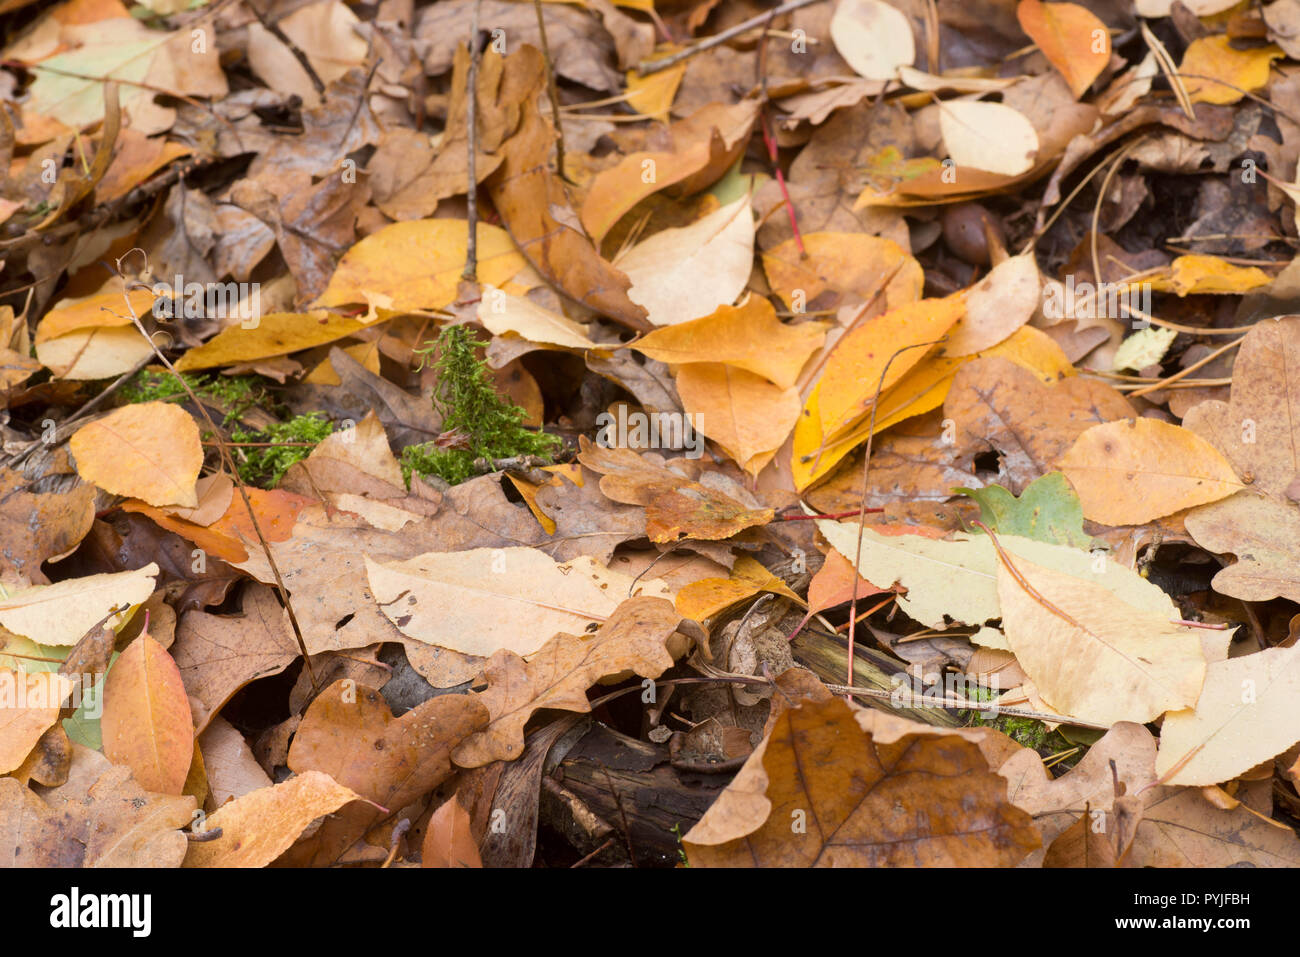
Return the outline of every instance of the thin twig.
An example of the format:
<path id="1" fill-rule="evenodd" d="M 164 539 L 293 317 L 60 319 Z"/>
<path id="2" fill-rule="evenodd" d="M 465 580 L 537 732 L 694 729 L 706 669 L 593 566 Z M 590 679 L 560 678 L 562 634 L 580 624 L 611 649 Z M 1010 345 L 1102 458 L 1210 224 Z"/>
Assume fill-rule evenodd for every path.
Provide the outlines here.
<path id="1" fill-rule="evenodd" d="M 1242 337 L 1211 352 L 1201 359 L 1169 377 L 1142 387 L 1129 394 L 1129 398 L 1142 396 L 1165 387 L 1170 384 L 1184 378 L 1207 364 L 1216 358 L 1241 344 L 1246 337 Z"/>
<path id="2" fill-rule="evenodd" d="M 882 371 L 874 394 L 863 463 L 860 500 L 863 508 L 867 499 L 869 467 L 879 400 L 889 368 L 894 360 L 905 351 L 921 347 L 928 347 L 946 341 L 947 335 L 935 340 L 908 345 L 897 350 L 889 357 Z M 854 571 L 851 595 L 848 637 L 847 684 L 853 685 L 858 589 L 858 585 L 861 575 L 858 571 L 864 534 L 866 512 L 859 516 L 857 543 L 851 562 Z"/>
<path id="3" fill-rule="evenodd" d="M 477 180 L 476 157 L 477 123 L 477 78 L 480 59 L 479 31 L 481 0 L 475 0 L 472 12 L 470 46 L 470 60 L 467 83 L 467 143 L 468 165 L 467 201 L 468 233 L 466 260 L 462 278 L 469 282 L 477 282 Z"/>
<path id="4" fill-rule="evenodd" d="M 534 0 L 542 53 L 547 74 L 547 87 L 556 134 L 556 159 L 559 176 L 567 182 L 571 182 L 565 170 L 565 151 L 560 109 L 554 64 L 550 53 L 541 0 Z"/>
<path id="5" fill-rule="evenodd" d="M 658 72 L 699 53 L 719 45 L 762 24 L 770 18 L 790 12 L 812 4 L 819 0 L 791 0 L 770 11 L 761 13 L 700 42 L 662 59 L 641 62 L 637 68 L 639 74 L 645 76 Z"/>
<path id="6" fill-rule="evenodd" d="M 229 470 L 273 575 L 277 590 L 283 602 L 304 661 L 304 666 L 314 692 L 319 693 L 320 687 L 289 594 L 242 480 L 239 476 L 232 454 L 221 436 L 221 432 L 205 406 L 186 380 L 159 348 L 148 333 L 130 301 L 129 290 L 124 289 L 123 298 L 133 324 L 149 344 L 153 353 L 182 386 L 202 415 L 220 444 L 219 449 L 224 463 Z M 120 276 L 123 256 L 116 260 Z"/>

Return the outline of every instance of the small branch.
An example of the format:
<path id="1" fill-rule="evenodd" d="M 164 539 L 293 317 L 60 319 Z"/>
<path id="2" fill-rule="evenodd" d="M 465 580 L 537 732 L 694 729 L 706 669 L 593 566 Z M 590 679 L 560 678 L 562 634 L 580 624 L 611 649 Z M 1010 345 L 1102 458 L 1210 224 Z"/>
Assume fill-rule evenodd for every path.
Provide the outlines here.
<path id="1" fill-rule="evenodd" d="M 249 516 L 250 523 L 257 537 L 275 581 L 276 589 L 283 602 L 304 661 L 304 667 L 314 692 L 319 693 L 321 689 L 287 588 L 284 583 L 276 561 L 262 530 L 260 522 L 235 465 L 234 458 L 206 407 L 183 376 L 167 358 L 150 336 L 131 302 L 129 294 L 131 283 L 124 283 L 123 299 L 133 325 L 149 344 L 153 353 L 181 385 L 204 418 L 217 439 L 222 461 L 229 470 L 236 489 Z M 117 259 L 118 276 L 122 276 L 121 260 L 126 256 Z"/>
<path id="2" fill-rule="evenodd" d="M 720 33 L 706 39 L 695 45 L 661 59 L 641 62 L 637 68 L 639 74 L 645 76 L 658 72 L 699 53 L 719 45 L 751 29 L 761 26 L 769 19 L 807 6 L 820 0 L 791 0 L 774 9 L 757 15 Z"/>
<path id="3" fill-rule="evenodd" d="M 564 139 L 554 65 L 549 48 L 541 0 L 533 0 L 538 24 L 542 53 L 547 73 L 547 86 L 556 135 L 556 144 L 557 168 L 559 175 L 564 181 L 570 182 L 565 169 L 565 156 Z"/>
<path id="4" fill-rule="evenodd" d="M 477 282 L 477 169 L 476 165 L 477 115 L 477 77 L 481 54 L 479 44 L 479 28 L 481 8 L 481 0 L 474 0 L 471 22 L 470 59 L 467 82 L 467 144 L 468 166 L 467 203 L 468 233 L 466 260 L 462 278 L 469 282 Z"/>

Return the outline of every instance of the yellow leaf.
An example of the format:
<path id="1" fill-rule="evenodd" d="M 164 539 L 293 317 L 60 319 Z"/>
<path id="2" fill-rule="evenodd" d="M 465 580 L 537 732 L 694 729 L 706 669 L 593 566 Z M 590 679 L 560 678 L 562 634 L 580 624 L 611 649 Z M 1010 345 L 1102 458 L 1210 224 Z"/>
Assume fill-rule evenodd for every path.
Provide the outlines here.
<path id="1" fill-rule="evenodd" d="M 1233 49 L 1229 36 L 1221 34 L 1195 39 L 1187 48 L 1179 71 L 1192 102 L 1202 102 L 1214 104 L 1230 104 L 1238 101 L 1247 93 L 1266 86 L 1272 61 L 1285 55 L 1276 45 L 1243 50 Z"/>
<path id="2" fill-rule="evenodd" d="M 370 302 L 373 293 L 391 297 L 391 303 L 384 303 L 396 311 L 443 309 L 455 300 L 466 257 L 468 225 L 464 220 L 426 219 L 392 224 L 361 240 L 342 257 L 324 293 L 314 305 L 327 307 Z M 526 262 L 505 230 L 479 222 L 477 229 L 478 281 L 484 285 L 501 285 L 521 270 Z"/>
<path id="3" fill-rule="evenodd" d="M 1108 525 L 1138 525 L 1183 509 L 1225 498 L 1244 488 L 1227 460 L 1205 439 L 1185 428 L 1149 418 L 1137 418 L 1099 424 L 1082 433 L 1058 464 L 1078 493 L 1086 518 Z"/>
<path id="4" fill-rule="evenodd" d="M 1201 255 L 1180 256 L 1170 264 L 1168 275 L 1158 275 L 1142 281 L 1149 282 L 1152 290 L 1158 292 L 1173 292 L 1181 297 L 1191 294 L 1238 294 L 1270 284 L 1272 280 L 1269 274 L 1256 267 L 1240 267 L 1213 256 Z"/>
<path id="5" fill-rule="evenodd" d="M 705 578 L 684 586 L 678 593 L 675 603 L 676 610 L 684 617 L 700 622 L 710 619 L 736 604 L 760 592 L 769 592 L 782 595 L 805 607 L 804 601 L 781 580 L 755 559 L 747 555 L 741 555 L 736 561 L 729 578 Z"/>
<path id="6" fill-rule="evenodd" d="M 196 508 L 198 501 L 195 486 L 204 456 L 198 428 L 192 417 L 181 407 L 168 402 L 146 402 L 118 408 L 103 418 L 84 426 L 71 436 L 70 445 L 79 475 L 85 480 L 113 494 L 139 498 L 153 506 L 179 505 Z"/>
<path id="7" fill-rule="evenodd" d="M 673 365 L 696 363 L 723 363 L 755 374 L 784 389 L 794 386 L 807 359 L 823 342 L 825 335 L 823 324 L 807 322 L 796 326 L 781 323 L 768 299 L 752 294 L 741 306 L 722 305 L 709 316 L 655 330 L 633 344 L 633 348 L 654 359 Z"/>
<path id="8" fill-rule="evenodd" d="M 909 304 L 864 322 L 840 339 L 830 356 L 819 380 L 809 395 L 795 429 L 792 462 L 797 488 L 805 488 L 814 475 L 826 473 L 827 448 L 862 416 L 869 413 L 879 387 L 882 393 L 920 362 L 928 349 L 919 345 L 939 339 L 964 314 L 964 301 L 955 296 L 939 300 L 924 300 Z M 919 347 L 903 350 L 911 344 Z"/>
<path id="9" fill-rule="evenodd" d="M 800 408 L 798 392 L 793 387 L 783 388 L 745 370 L 718 363 L 694 363 L 680 368 L 676 383 L 684 407 L 696 429 L 722 446 L 741 467 L 755 476 L 772 458 L 798 420 Z"/>
<path id="10" fill-rule="evenodd" d="M 351 335 L 366 327 L 364 322 L 319 309 L 308 313 L 276 313 L 262 316 L 256 324 L 246 328 L 242 325 L 231 326 L 204 344 L 188 351 L 176 364 L 177 370 L 186 371 L 203 369 L 287 354 L 325 344 Z"/>

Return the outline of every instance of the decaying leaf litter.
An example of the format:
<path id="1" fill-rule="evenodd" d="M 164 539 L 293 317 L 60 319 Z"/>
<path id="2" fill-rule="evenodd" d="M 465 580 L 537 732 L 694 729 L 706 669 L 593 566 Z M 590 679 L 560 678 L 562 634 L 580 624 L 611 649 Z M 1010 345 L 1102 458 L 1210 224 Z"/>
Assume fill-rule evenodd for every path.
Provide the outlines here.
<path id="1" fill-rule="evenodd" d="M 0 467 L 0 854 L 10 866 L 1285 866 L 1300 863 L 1300 649 L 1300 279 L 1293 264 L 1300 130 L 1300 3 L 861 0 L 660 0 L 208 3 L 3 3 L 0 342 L 5 406 Z"/>

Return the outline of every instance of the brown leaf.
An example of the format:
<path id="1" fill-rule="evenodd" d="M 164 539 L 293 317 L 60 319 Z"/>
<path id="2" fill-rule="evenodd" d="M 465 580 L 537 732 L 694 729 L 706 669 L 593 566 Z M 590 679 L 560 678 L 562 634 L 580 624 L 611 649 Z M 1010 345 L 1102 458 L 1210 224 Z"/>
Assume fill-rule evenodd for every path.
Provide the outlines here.
<path id="1" fill-rule="evenodd" d="M 194 708 L 197 718 L 196 733 L 202 733 L 205 727 L 238 690 L 253 681 L 283 672 L 300 654 L 285 610 L 279 605 L 273 589 L 254 584 L 244 594 L 242 615 L 219 616 L 200 611 L 188 611 L 180 617 L 175 643 L 171 651 L 187 694 L 198 706 Z"/>
<path id="2" fill-rule="evenodd" d="M 461 804 L 458 795 L 452 795 L 431 817 L 427 825 L 422 850 L 422 865 L 426 868 L 482 868 L 482 863 L 477 846 L 470 831 L 470 816 Z"/>
<path id="3" fill-rule="evenodd" d="M 304 715 L 288 754 L 288 766 L 299 774 L 321 772 L 386 810 L 367 804 L 355 805 L 329 818 L 316 833 L 287 856 L 284 863 L 296 866 L 319 866 L 332 864 L 371 828 L 432 790 L 452 773 L 451 750 L 468 735 L 488 725 L 488 710 L 471 696 L 450 694 L 432 698 L 396 719 L 381 695 L 376 691 L 341 680 L 323 691 Z"/>
<path id="4" fill-rule="evenodd" d="M 527 260 L 545 277 L 574 300 L 638 332 L 652 328 L 646 319 L 646 310 L 629 299 L 630 279 L 600 256 L 586 236 L 571 224 L 577 222 L 561 180 L 547 167 L 553 133 L 535 104 L 545 82 L 545 66 L 537 49 L 524 45 L 506 59 L 502 88 L 522 92 L 519 98 L 529 105 L 525 107 L 519 131 L 502 146 L 503 164 L 488 180 L 489 192 L 507 228 Z"/>
<path id="5" fill-rule="evenodd" d="M 955 421 L 958 447 L 973 443 L 1000 453 L 1000 472 L 1007 488 L 1018 495 L 1030 482 L 1053 470 L 1058 460 L 1080 434 L 1093 425 L 1135 415 L 1132 405 L 1118 392 L 1097 380 L 1071 377 L 1051 386 L 1044 386 L 1032 372 L 1003 357 L 986 357 L 967 362 L 959 369 L 944 405 L 945 416 Z"/>
<path id="6" fill-rule="evenodd" d="M 600 490 L 615 501 L 646 506 L 646 532 L 651 541 L 661 543 L 687 538 L 714 540 L 729 538 L 745 528 L 770 522 L 774 511 L 746 504 L 729 493 L 719 490 L 716 483 L 708 487 L 628 449 L 599 447 L 583 436 L 580 440 L 581 453 L 579 459 L 586 467 L 601 473 Z M 734 487 L 742 499 L 748 497 L 742 488 Z M 678 460 L 675 465 L 691 460 Z"/>
<path id="7" fill-rule="evenodd" d="M 860 728 L 849 706 L 837 698 L 821 702 L 807 701 L 780 714 L 766 741 L 745 764 L 760 767 L 767 781 L 749 779 L 749 797 L 724 827 L 712 820 L 722 800 L 682 840 L 693 866 L 1013 866 L 1040 845 L 1040 837 L 1028 814 L 1006 801 L 1006 783 L 990 770 L 978 744 L 932 731 L 906 734 L 889 743 L 878 742 Z"/>
<path id="8" fill-rule="evenodd" d="M 23 471 L 0 467 L 0 539 L 6 543 L 0 551 L 0 578 L 6 585 L 23 587 L 49 582 L 39 566 L 49 558 L 71 551 L 86 535 L 94 520 L 94 486 L 79 479 L 69 466 L 66 453 L 61 451 L 43 464 L 31 459 Z"/>
<path id="9" fill-rule="evenodd" d="M 136 782 L 128 768 L 112 765 L 103 755 L 75 743 L 67 783 L 38 795 L 13 778 L 0 778 L 0 867 L 178 867 L 186 854 L 187 839 L 180 829 L 190 824 L 196 801 L 190 796 L 167 796 L 146 791 Z"/>
<path id="10" fill-rule="evenodd" d="M 463 767 L 477 767 L 495 760 L 513 760 L 524 752 L 524 726 L 535 711 L 542 708 L 589 712 L 586 690 L 601 679 L 630 671 L 647 678 L 659 677 L 674 661 L 666 646 L 681 619 L 667 599 L 641 596 L 624 601 L 592 637 L 558 634 L 527 660 L 505 649 L 492 656 L 484 670 L 489 689 L 477 695 L 492 716 L 488 729 L 469 737 L 453 752 L 453 759 Z"/>

